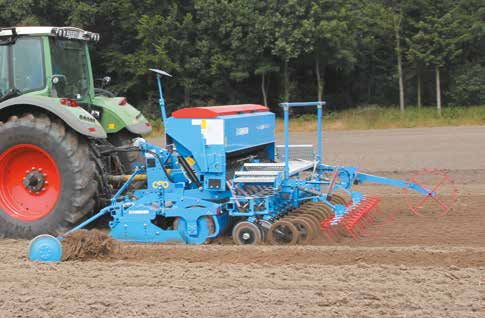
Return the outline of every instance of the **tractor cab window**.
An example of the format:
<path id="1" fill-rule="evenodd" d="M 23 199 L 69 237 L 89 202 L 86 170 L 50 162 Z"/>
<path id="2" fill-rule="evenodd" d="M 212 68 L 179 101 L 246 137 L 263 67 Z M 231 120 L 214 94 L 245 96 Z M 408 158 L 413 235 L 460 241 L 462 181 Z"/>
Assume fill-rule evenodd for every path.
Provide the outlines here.
<path id="1" fill-rule="evenodd" d="M 0 46 L 0 98 L 6 94 L 10 89 L 9 76 L 8 55 L 8 46 Z"/>
<path id="2" fill-rule="evenodd" d="M 12 48 L 12 58 L 14 87 L 22 93 L 30 91 L 39 90 L 45 87 L 45 79 L 43 61 L 43 51 L 41 38 L 18 38 Z"/>
<path id="3" fill-rule="evenodd" d="M 64 97 L 80 99 L 89 95 L 90 82 L 88 63 L 88 58 L 86 50 L 86 43 L 81 41 L 56 38 L 50 38 L 50 45 L 52 60 L 52 75 L 58 75 L 61 81 L 54 87 L 58 97 Z"/>

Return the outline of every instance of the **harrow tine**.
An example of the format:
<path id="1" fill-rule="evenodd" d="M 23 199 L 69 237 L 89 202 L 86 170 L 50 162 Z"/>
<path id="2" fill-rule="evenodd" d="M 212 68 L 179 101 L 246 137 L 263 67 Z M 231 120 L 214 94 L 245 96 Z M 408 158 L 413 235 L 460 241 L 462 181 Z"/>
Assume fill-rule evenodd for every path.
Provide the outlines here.
<path id="1" fill-rule="evenodd" d="M 380 200 L 376 197 L 369 198 L 364 198 L 360 203 L 353 206 L 348 204 L 346 213 L 342 216 L 338 218 L 333 218 L 330 223 L 321 222 L 321 229 L 329 240 L 330 233 L 334 233 L 336 237 L 346 237 L 350 236 L 354 239 L 359 239 L 366 234 L 362 235 L 366 229 L 375 224 L 376 224 L 376 220 L 373 216 L 373 209 L 376 207 Z M 339 204 L 342 202 L 342 198 L 338 198 Z"/>

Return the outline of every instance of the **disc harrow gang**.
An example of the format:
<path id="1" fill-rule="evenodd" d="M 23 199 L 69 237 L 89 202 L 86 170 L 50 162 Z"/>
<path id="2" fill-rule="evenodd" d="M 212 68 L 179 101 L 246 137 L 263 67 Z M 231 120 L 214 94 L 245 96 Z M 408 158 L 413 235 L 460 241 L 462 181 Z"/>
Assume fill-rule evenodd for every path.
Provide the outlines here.
<path id="1" fill-rule="evenodd" d="M 269 230 L 268 239 L 268 243 L 278 245 L 308 244 L 322 238 L 325 238 L 330 241 L 338 241 L 345 237 L 349 237 L 356 239 L 369 235 L 365 230 L 371 225 L 380 223 L 376 218 L 380 210 L 377 206 L 381 200 L 377 197 L 370 197 L 362 199 L 357 205 L 346 201 L 344 197 L 337 195 L 333 195 L 330 204 L 338 204 L 347 208 L 342 215 L 336 215 L 330 205 L 325 202 L 310 202 L 302 204 L 299 208 L 293 210 L 273 223 Z"/>

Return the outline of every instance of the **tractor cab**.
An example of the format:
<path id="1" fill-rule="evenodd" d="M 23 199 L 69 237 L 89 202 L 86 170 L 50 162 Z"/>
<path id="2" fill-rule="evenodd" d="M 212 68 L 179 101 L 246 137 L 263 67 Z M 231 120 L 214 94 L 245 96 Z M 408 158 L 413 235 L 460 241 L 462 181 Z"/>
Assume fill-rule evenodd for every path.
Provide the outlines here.
<path id="1" fill-rule="evenodd" d="M 0 32 L 0 98 L 5 99 L 23 94 L 46 96 L 56 98 L 68 98 L 89 103 L 94 96 L 94 86 L 88 47 L 88 42 L 94 42 L 100 39 L 98 34 L 72 28 L 36 27 L 21 27 L 4 29 Z"/>
<path id="2" fill-rule="evenodd" d="M 0 110 L 4 101 L 20 96 L 28 96 L 42 99 L 48 97 L 50 103 L 71 107 L 81 107 L 93 116 L 103 126 L 103 130 L 108 134 L 115 134 L 124 130 L 136 135 L 141 135 L 151 132 L 151 125 L 138 110 L 128 103 L 126 97 L 118 97 L 113 93 L 102 88 L 95 88 L 95 82 L 91 65 L 89 51 L 89 44 L 98 42 L 100 38 L 99 34 L 72 27 L 13 27 L 0 29 Z M 110 77 L 106 76 L 101 80 L 103 85 L 110 81 Z"/>

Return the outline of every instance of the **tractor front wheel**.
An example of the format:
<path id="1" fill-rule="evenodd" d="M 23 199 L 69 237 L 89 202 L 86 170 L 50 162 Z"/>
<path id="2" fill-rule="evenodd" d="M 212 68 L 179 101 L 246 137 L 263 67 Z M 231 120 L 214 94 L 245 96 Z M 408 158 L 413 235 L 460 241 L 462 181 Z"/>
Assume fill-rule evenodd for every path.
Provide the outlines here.
<path id="1" fill-rule="evenodd" d="M 68 128 L 59 120 L 51 118 L 43 114 L 38 115 L 26 114 L 20 117 L 11 116 L 6 123 L 0 122 L 0 236 L 19 238 L 31 238 L 37 235 L 47 233 L 55 235 L 60 234 L 77 223 L 95 207 L 94 197 L 98 186 L 95 177 L 95 165 L 90 156 L 90 152 L 87 142 L 80 136 Z"/>

